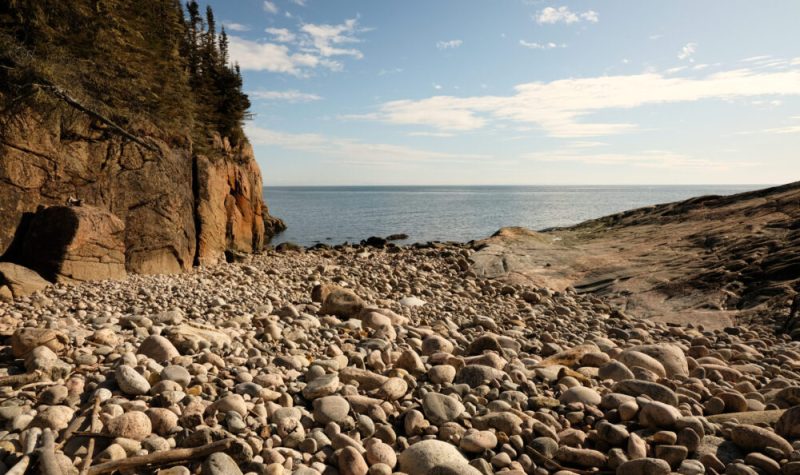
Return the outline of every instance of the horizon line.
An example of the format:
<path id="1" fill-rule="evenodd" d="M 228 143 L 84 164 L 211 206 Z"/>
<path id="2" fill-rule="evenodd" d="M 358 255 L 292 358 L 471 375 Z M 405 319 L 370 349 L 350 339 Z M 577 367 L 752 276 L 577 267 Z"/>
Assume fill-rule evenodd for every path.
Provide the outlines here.
<path id="1" fill-rule="evenodd" d="M 305 187 L 328 188 L 335 188 L 348 187 L 352 188 L 361 187 L 478 187 L 527 187 L 531 186 L 546 187 L 574 187 L 579 186 L 602 187 L 610 187 L 614 186 L 621 187 L 627 186 L 632 187 L 663 187 L 686 186 L 729 187 L 752 186 L 758 186 L 769 187 L 786 185 L 795 182 L 793 181 L 779 183 L 725 183 L 721 184 L 703 183 L 678 183 L 662 184 L 643 183 L 639 184 L 621 183 L 604 184 L 594 183 L 543 184 L 321 184 L 280 184 L 262 185 L 262 188 L 298 188 Z"/>

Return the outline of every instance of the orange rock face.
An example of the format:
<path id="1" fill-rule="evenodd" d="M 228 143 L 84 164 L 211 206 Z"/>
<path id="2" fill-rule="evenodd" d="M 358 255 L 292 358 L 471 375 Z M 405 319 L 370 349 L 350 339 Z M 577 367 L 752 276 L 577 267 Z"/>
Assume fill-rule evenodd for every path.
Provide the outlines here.
<path id="1" fill-rule="evenodd" d="M 265 219 L 268 215 L 262 196 L 262 184 L 261 173 L 249 144 L 245 144 L 234 151 L 227 147 L 220 151 L 220 156 L 213 158 L 201 155 L 196 156 L 197 179 L 198 259 L 199 265 L 212 265 L 225 260 L 224 254 L 226 250 L 249 253 L 261 250 L 265 242 Z"/>
<path id="2" fill-rule="evenodd" d="M 45 116 L 32 112 L 21 114 L 0 141 L 0 256 L 5 260 L 16 260 L 22 244 L 21 234 L 39 205 L 62 206 L 71 198 L 112 213 L 123 223 L 124 264 L 127 271 L 137 273 L 174 273 L 186 271 L 196 264 L 212 264 L 224 259 L 224 251 L 251 252 L 259 251 L 265 243 L 265 221 L 272 233 L 281 229 L 282 223 L 268 215 L 262 196 L 261 174 L 249 143 L 233 148 L 224 140 L 216 138 L 211 156 L 193 155 L 191 142 L 185 138 L 164 139 L 155 131 L 134 131 L 149 148 L 125 139 L 88 117 L 69 111 L 50 110 Z"/>

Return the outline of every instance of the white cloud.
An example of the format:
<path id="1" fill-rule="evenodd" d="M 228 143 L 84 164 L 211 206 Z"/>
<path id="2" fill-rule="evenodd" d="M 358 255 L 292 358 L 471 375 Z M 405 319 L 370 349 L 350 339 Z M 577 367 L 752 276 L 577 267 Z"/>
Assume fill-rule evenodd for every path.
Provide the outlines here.
<path id="1" fill-rule="evenodd" d="M 275 40 L 281 43 L 293 43 L 296 39 L 296 35 L 287 29 L 285 28 L 266 28 L 264 31 L 272 35 Z"/>
<path id="2" fill-rule="evenodd" d="M 384 161 L 435 161 L 462 162 L 488 159 L 488 156 L 473 154 L 460 154 L 440 152 L 382 143 L 368 143 L 352 139 L 331 137 L 309 133 L 295 134 L 277 131 L 247 124 L 246 129 L 247 135 L 252 143 L 260 145 L 267 145 L 334 158 L 377 163 Z"/>
<path id="3" fill-rule="evenodd" d="M 251 70 L 262 70 L 271 72 L 301 75 L 303 69 L 317 67 L 320 59 L 312 55 L 300 53 L 292 53 L 287 46 L 270 43 L 262 43 L 248 40 L 234 36 L 229 36 L 229 49 L 231 58 L 240 65 L 242 69 Z"/>
<path id="4" fill-rule="evenodd" d="M 584 12 L 581 14 L 581 18 L 586 21 L 592 23 L 598 23 L 599 21 L 599 16 L 597 12 L 592 10 L 587 10 L 589 11 Z"/>
<path id="5" fill-rule="evenodd" d="M 263 8 L 267 13 L 274 14 L 278 13 L 279 10 L 277 6 L 274 2 L 268 0 L 264 0 L 263 4 Z"/>
<path id="6" fill-rule="evenodd" d="M 453 137 L 456 135 L 452 133 L 442 132 L 412 132 L 408 134 L 410 136 L 427 137 L 446 138 Z"/>
<path id="7" fill-rule="evenodd" d="M 764 134 L 777 134 L 781 135 L 790 134 L 800 134 L 800 123 L 781 127 L 770 128 L 749 132 L 739 132 L 737 135 Z M 795 121 L 800 121 L 800 116 L 794 116 L 789 118 Z"/>
<path id="8" fill-rule="evenodd" d="M 452 40 L 444 41 L 439 41 L 436 43 L 436 47 L 441 50 L 450 49 L 454 49 L 460 47 L 463 43 L 463 41 L 459 39 Z"/>
<path id="9" fill-rule="evenodd" d="M 275 42 L 252 41 L 237 37 L 230 37 L 230 54 L 233 61 L 238 62 L 243 70 L 261 70 L 291 74 L 299 76 L 308 76 L 311 70 L 321 67 L 334 71 L 341 71 L 344 67 L 343 63 L 334 58 L 344 56 L 360 59 L 364 56 L 358 49 L 344 46 L 361 42 L 357 34 L 371 30 L 360 27 L 356 19 L 350 19 L 339 25 L 317 24 L 303 23 L 295 33 L 286 28 L 268 28 L 264 31 L 272 35 Z"/>
<path id="10" fill-rule="evenodd" d="M 562 6 L 557 8 L 553 7 L 547 7 L 542 10 L 534 17 L 537 23 L 542 24 L 553 24 L 560 23 L 571 24 L 586 21 L 592 23 L 596 23 L 600 20 L 597 12 L 592 10 L 588 10 L 584 12 L 573 12 L 566 6 Z"/>
<path id="11" fill-rule="evenodd" d="M 434 89 L 439 90 L 440 90 L 444 87 L 443 86 L 437 83 L 435 83 L 432 85 Z"/>
<path id="12" fill-rule="evenodd" d="M 322 24 L 304 24 L 300 29 L 305 36 L 301 41 L 301 45 L 305 51 L 311 51 L 324 57 L 341 56 L 351 56 L 359 59 L 363 58 L 363 54 L 358 50 L 354 48 L 342 48 L 341 45 L 356 43 L 361 42 L 355 35 L 361 32 L 369 31 L 369 29 L 359 27 L 357 19 L 353 18 L 345 21 L 344 23 L 336 25 Z"/>
<path id="13" fill-rule="evenodd" d="M 519 40 L 519 44 L 524 47 L 531 49 L 541 50 L 545 50 L 557 48 L 565 48 L 567 45 L 563 43 L 559 44 L 552 42 L 542 43 L 534 42 L 530 42 L 523 40 Z"/>
<path id="14" fill-rule="evenodd" d="M 605 110 L 632 109 L 642 106 L 716 99 L 727 100 L 765 96 L 800 95 L 800 69 L 773 71 L 738 69 L 711 74 L 697 78 L 674 77 L 656 73 L 596 77 L 527 83 L 516 86 L 514 94 L 507 96 L 476 96 L 468 97 L 436 96 L 419 100 L 396 100 L 382 104 L 376 112 L 348 118 L 378 120 L 395 124 L 427 126 L 446 131 L 473 130 L 492 124 L 496 127 L 504 122 L 538 125 L 553 137 L 587 137 L 617 134 L 636 130 L 637 124 L 622 122 L 593 122 L 581 120 L 587 116 Z"/>
<path id="15" fill-rule="evenodd" d="M 247 93 L 249 96 L 256 99 L 272 101 L 284 101 L 293 103 L 317 101 L 322 99 L 322 97 L 316 94 L 308 93 L 304 93 L 296 90 L 278 91 L 267 91 L 261 90 Z"/>
<path id="16" fill-rule="evenodd" d="M 307 3 L 307 0 L 289 0 L 292 1 L 290 2 L 299 6 L 305 7 Z"/>
<path id="17" fill-rule="evenodd" d="M 223 22 L 224 27 L 228 30 L 230 31 L 239 32 L 245 32 L 250 30 L 250 26 L 234 22 Z"/>
<path id="18" fill-rule="evenodd" d="M 774 134 L 800 134 L 800 125 L 793 126 L 789 126 L 783 127 L 778 128 L 766 129 L 762 132 Z"/>
<path id="19" fill-rule="evenodd" d="M 753 166 L 752 162 L 712 160 L 697 158 L 682 154 L 663 150 L 651 150 L 627 152 L 582 153 L 567 148 L 555 150 L 525 154 L 520 158 L 545 162 L 577 162 L 598 165 L 626 165 L 639 167 L 665 169 L 688 169 L 718 171 Z"/>
<path id="20" fill-rule="evenodd" d="M 692 57 L 696 51 L 697 47 L 697 43 L 690 42 L 683 47 L 677 56 L 679 60 L 684 60 L 688 59 L 691 62 L 695 61 L 692 58 Z"/>

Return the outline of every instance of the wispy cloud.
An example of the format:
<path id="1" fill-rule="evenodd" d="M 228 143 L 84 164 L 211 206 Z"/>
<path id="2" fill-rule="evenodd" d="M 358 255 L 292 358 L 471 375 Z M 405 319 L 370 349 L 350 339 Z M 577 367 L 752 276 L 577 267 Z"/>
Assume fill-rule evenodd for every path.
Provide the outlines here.
<path id="1" fill-rule="evenodd" d="M 281 43 L 293 43 L 296 39 L 296 35 L 286 28 L 266 28 L 265 31 L 273 36 L 274 40 Z"/>
<path id="2" fill-rule="evenodd" d="M 245 32 L 251 29 L 248 25 L 243 24 L 234 22 L 225 21 L 223 24 L 226 29 L 230 31 L 239 32 Z"/>
<path id="3" fill-rule="evenodd" d="M 525 154 L 520 158 L 544 162 L 577 162 L 598 165 L 625 165 L 648 168 L 671 169 L 690 169 L 712 171 L 720 171 L 753 166 L 752 162 L 724 160 L 712 160 L 699 158 L 664 150 L 649 150 L 628 152 L 586 153 L 566 148 L 562 149 Z"/>
<path id="4" fill-rule="evenodd" d="M 260 90 L 247 93 L 249 96 L 255 99 L 270 101 L 282 101 L 294 103 L 318 101 L 322 99 L 322 97 L 316 94 L 300 92 L 296 90 L 276 91 L 268 91 Z"/>
<path id="5" fill-rule="evenodd" d="M 677 55 L 678 59 L 683 60 L 688 60 L 692 63 L 694 61 L 692 57 L 695 53 L 697 49 L 697 43 L 690 42 L 683 46 L 681 50 Z"/>
<path id="6" fill-rule="evenodd" d="M 555 24 L 559 23 L 570 24 L 578 23 L 582 21 L 593 23 L 599 22 L 599 16 L 597 12 L 593 10 L 589 10 L 582 12 L 573 12 L 565 5 L 560 7 L 546 7 L 533 17 L 538 24 Z"/>
<path id="7" fill-rule="evenodd" d="M 563 43 L 559 44 L 552 42 L 542 43 L 534 42 L 530 42 L 523 40 L 519 40 L 519 44 L 524 47 L 530 49 L 541 50 L 545 50 L 559 48 L 566 48 L 567 45 Z"/>
<path id="8" fill-rule="evenodd" d="M 411 132 L 407 135 L 418 137 L 429 137 L 446 138 L 453 137 L 456 135 L 452 133 L 442 132 L 427 132 L 419 131 L 417 132 Z"/>
<path id="9" fill-rule="evenodd" d="M 506 122 L 538 125 L 553 137 L 589 137 L 624 133 L 637 129 L 637 124 L 624 122 L 597 122 L 583 121 L 585 117 L 604 110 L 631 109 L 647 105 L 687 102 L 716 99 L 725 100 L 763 96 L 800 95 L 800 68 L 774 71 L 755 70 L 743 68 L 710 74 L 703 77 L 677 77 L 656 73 L 596 77 L 527 83 L 516 86 L 514 94 L 507 96 L 476 96 L 468 97 L 436 96 L 419 100 L 396 100 L 382 104 L 375 112 L 349 118 L 377 120 L 395 124 L 427 126 L 446 131 L 462 131 L 480 129 L 491 123 L 496 126 Z"/>
<path id="10" fill-rule="evenodd" d="M 340 46 L 361 42 L 355 35 L 362 32 L 369 31 L 369 29 L 359 27 L 357 19 L 353 18 L 345 21 L 344 23 L 336 25 L 324 24 L 305 24 L 300 28 L 301 32 L 305 34 L 303 39 L 301 45 L 304 50 L 314 52 L 324 57 L 341 56 L 352 56 L 358 59 L 363 58 L 363 54 L 358 50 L 354 48 L 344 48 Z"/>
<path id="11" fill-rule="evenodd" d="M 291 2 L 292 3 L 299 6 L 304 7 L 307 5 L 307 0 L 290 0 Z"/>
<path id="12" fill-rule="evenodd" d="M 791 134 L 800 134 L 800 116 L 796 116 L 789 118 L 798 123 L 786 126 L 762 129 L 753 131 L 738 132 L 734 135 L 743 135 L 766 134 L 776 134 L 780 135 Z"/>
<path id="13" fill-rule="evenodd" d="M 454 40 L 440 41 L 436 42 L 436 47 L 441 50 L 452 49 L 458 48 L 463 44 L 463 40 L 457 39 L 452 39 Z"/>
<path id="14" fill-rule="evenodd" d="M 326 157 L 368 162 L 395 161 L 417 161 L 428 162 L 433 161 L 462 162 L 488 159 L 488 156 L 475 154 L 461 154 L 441 152 L 383 143 L 370 143 L 352 139 L 325 136 L 320 134 L 306 133 L 295 134 L 277 131 L 248 124 L 245 131 L 253 144 L 275 146 L 285 149 L 320 155 Z"/>
<path id="15" fill-rule="evenodd" d="M 268 28 L 264 30 L 271 35 L 273 41 L 254 41 L 234 36 L 230 36 L 230 57 L 246 70 L 259 70 L 290 74 L 298 76 L 307 76 L 314 68 L 324 68 L 334 71 L 341 71 L 345 65 L 337 58 L 342 57 L 363 58 L 363 53 L 352 45 L 361 42 L 357 35 L 371 30 L 359 25 L 357 19 L 353 18 L 336 25 L 304 23 L 295 32 L 285 28 Z"/>
<path id="16" fill-rule="evenodd" d="M 272 1 L 268 0 L 264 0 L 263 5 L 263 10 L 268 13 L 272 14 L 276 14 L 280 11 L 276 4 Z"/>

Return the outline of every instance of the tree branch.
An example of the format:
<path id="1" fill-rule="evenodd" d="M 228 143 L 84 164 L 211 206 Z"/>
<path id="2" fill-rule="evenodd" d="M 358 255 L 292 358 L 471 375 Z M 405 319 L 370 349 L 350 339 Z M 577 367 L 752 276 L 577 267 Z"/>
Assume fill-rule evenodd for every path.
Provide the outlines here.
<path id="1" fill-rule="evenodd" d="M 116 132 L 135 143 L 144 147 L 152 151 L 158 151 L 158 148 L 153 145 L 146 142 L 130 133 L 108 118 L 82 104 L 78 101 L 70 96 L 66 91 L 54 85 L 42 84 L 33 84 L 44 90 L 49 92 L 73 107 L 87 114 L 104 123 Z"/>
<path id="2" fill-rule="evenodd" d="M 89 468 L 88 475 L 99 475 L 109 473 L 119 470 L 136 470 L 146 466 L 156 466 L 179 462 L 184 462 L 193 459 L 207 456 L 214 453 L 224 451 L 230 448 L 234 440 L 229 438 L 202 446 L 193 448 L 181 448 L 155 452 L 147 455 L 131 457 L 119 460 L 104 463 Z"/>

